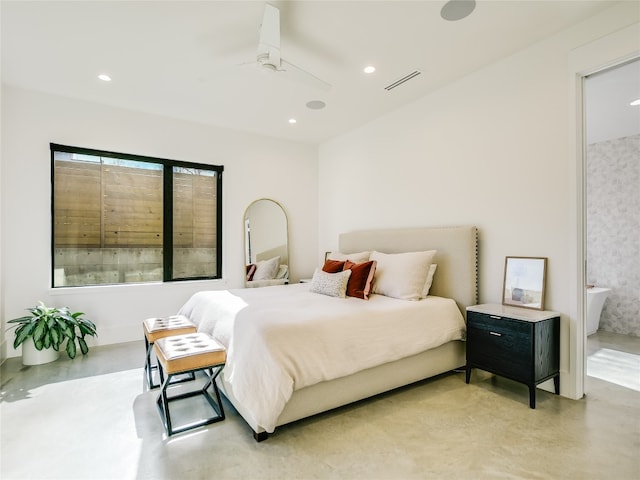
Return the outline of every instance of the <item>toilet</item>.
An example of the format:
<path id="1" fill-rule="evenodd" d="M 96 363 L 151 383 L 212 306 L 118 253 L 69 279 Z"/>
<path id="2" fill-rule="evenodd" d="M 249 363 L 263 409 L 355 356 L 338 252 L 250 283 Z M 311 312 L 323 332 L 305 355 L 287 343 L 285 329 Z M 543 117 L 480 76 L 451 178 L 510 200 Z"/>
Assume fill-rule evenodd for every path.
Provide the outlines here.
<path id="1" fill-rule="evenodd" d="M 594 334 L 598 330 L 602 309 L 605 301 L 611 291 L 609 288 L 598 287 L 586 288 L 587 296 L 586 314 L 587 318 L 586 322 L 587 336 Z"/>

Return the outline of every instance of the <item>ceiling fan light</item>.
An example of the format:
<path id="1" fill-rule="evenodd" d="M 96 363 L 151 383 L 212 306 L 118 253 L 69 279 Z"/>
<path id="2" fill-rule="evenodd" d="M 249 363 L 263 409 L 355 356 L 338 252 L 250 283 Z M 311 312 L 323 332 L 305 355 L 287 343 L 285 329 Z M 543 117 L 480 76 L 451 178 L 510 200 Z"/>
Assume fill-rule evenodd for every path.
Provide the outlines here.
<path id="1" fill-rule="evenodd" d="M 364 73 L 369 74 L 371 74 L 375 72 L 376 68 L 374 66 L 368 65 L 370 66 L 367 66 L 363 69 Z"/>
<path id="2" fill-rule="evenodd" d="M 288 121 L 288 123 L 292 124 L 296 124 L 297 122 L 298 121 L 294 118 L 290 118 Z"/>

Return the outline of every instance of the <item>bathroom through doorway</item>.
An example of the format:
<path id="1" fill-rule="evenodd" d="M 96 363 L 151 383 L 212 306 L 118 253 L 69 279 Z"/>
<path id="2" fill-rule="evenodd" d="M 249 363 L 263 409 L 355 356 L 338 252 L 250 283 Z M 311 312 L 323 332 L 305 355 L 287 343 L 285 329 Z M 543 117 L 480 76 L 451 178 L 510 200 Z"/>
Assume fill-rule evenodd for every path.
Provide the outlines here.
<path id="1" fill-rule="evenodd" d="M 585 277 L 586 299 L 586 392 L 591 381 L 602 381 L 615 383 L 640 392 L 640 213 L 640 109 L 640 58 L 584 77 L 584 127 L 585 143 L 584 152 L 586 247 Z"/>

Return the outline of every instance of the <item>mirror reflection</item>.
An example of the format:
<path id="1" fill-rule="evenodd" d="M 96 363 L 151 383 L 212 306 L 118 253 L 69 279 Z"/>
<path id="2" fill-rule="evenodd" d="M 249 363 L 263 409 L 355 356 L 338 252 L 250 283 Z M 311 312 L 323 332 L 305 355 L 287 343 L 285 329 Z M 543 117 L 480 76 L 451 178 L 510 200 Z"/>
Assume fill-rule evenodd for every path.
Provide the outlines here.
<path id="1" fill-rule="evenodd" d="M 286 214 L 280 204 L 273 200 L 264 198 L 252 202 L 246 210 L 244 218 L 245 238 L 245 271 L 246 277 L 245 286 L 250 287 L 258 287 L 287 284 L 289 277 L 288 244 L 288 227 Z"/>

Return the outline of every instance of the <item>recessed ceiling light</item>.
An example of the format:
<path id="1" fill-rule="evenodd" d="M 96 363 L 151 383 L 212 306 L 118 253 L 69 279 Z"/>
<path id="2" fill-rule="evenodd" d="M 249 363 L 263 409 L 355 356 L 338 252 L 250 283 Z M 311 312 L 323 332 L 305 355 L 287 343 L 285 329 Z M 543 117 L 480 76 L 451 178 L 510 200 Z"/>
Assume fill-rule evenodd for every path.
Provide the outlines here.
<path id="1" fill-rule="evenodd" d="M 476 5 L 476 0 L 450 0 L 441 8 L 441 17 L 446 20 L 451 21 L 457 21 L 466 17 L 472 13 Z"/>
<path id="2" fill-rule="evenodd" d="M 99 76 L 98 74 L 98 78 L 103 81 L 107 82 L 111 81 L 111 77 L 108 75 L 104 74 L 100 74 Z"/>
<path id="3" fill-rule="evenodd" d="M 376 69 L 374 66 L 368 65 L 370 66 L 366 66 L 363 71 L 365 72 L 363 73 L 369 74 L 374 73 Z"/>
<path id="4" fill-rule="evenodd" d="M 307 108 L 314 110 L 317 110 L 325 108 L 326 104 L 326 103 L 320 100 L 314 100 L 306 103 Z"/>
<path id="5" fill-rule="evenodd" d="M 640 98 L 638 99 L 637 99 L 629 103 L 631 104 L 628 105 L 633 106 L 640 106 Z"/>
<path id="6" fill-rule="evenodd" d="M 297 123 L 297 120 L 295 118 L 291 118 L 287 121 L 291 124 L 293 124 Z"/>

